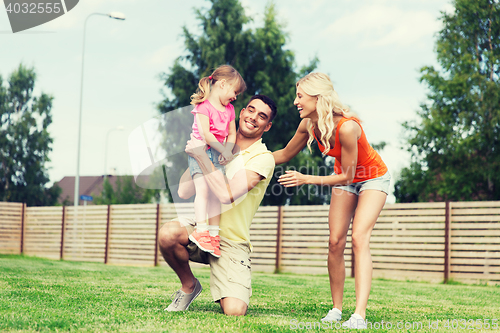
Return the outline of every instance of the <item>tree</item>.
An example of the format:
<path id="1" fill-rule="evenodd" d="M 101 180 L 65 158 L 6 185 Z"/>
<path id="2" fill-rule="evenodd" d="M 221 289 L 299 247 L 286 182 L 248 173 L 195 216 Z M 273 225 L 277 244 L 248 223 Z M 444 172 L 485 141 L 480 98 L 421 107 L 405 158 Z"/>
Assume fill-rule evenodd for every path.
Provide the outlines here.
<path id="1" fill-rule="evenodd" d="M 9 201 L 26 202 L 29 206 L 54 205 L 61 191 L 57 186 L 46 190 L 45 186 L 49 181 L 45 164 L 50 161 L 48 155 L 51 150 L 52 139 L 49 134 L 48 127 L 52 121 L 51 111 L 53 97 L 43 93 L 38 96 L 32 96 L 36 79 L 35 69 L 26 67 L 21 64 L 8 78 L 6 88 L 3 83 L 3 79 L 0 75 L 0 200 Z"/>
<path id="2" fill-rule="evenodd" d="M 400 180 L 396 183 L 395 194 L 399 202 L 438 200 L 500 200 L 500 154 L 499 150 L 500 124 L 500 2 L 492 0 L 454 0 L 455 11 L 451 14 L 442 13 L 444 27 L 438 34 L 436 51 L 440 69 L 429 66 L 421 68 L 421 80 L 429 87 L 428 102 L 421 105 L 421 109 L 418 113 L 421 121 L 407 122 L 403 126 L 407 131 L 408 150 L 412 153 L 412 164 L 402 171 Z"/>
<path id="3" fill-rule="evenodd" d="M 134 176 L 121 176 L 116 179 L 115 189 L 111 184 L 108 178 L 106 178 L 103 184 L 103 190 L 99 195 L 95 196 L 93 201 L 97 205 L 126 204 L 152 203 L 154 201 L 159 202 L 159 190 L 146 189 L 139 186 L 134 182 Z"/>
<path id="4" fill-rule="evenodd" d="M 267 7 L 264 14 L 264 26 L 254 30 L 243 27 L 250 21 L 238 0 L 209 0 L 213 4 L 209 10 L 195 10 L 196 16 L 202 29 L 201 35 L 196 36 L 184 28 L 183 35 L 185 40 L 186 54 L 177 58 L 168 73 L 160 74 L 166 88 L 165 99 L 157 106 L 160 113 L 164 114 L 173 110 L 179 114 L 164 124 L 166 136 L 163 141 L 165 150 L 179 152 L 189 137 L 189 132 L 179 133 L 179 127 L 190 127 L 194 118 L 189 112 L 182 112 L 180 108 L 190 104 L 190 95 L 195 92 L 199 79 L 210 74 L 220 64 L 230 64 L 238 70 L 247 83 L 247 91 L 239 97 L 234 104 L 237 115 L 251 96 L 258 93 L 266 94 L 276 102 L 278 109 L 278 114 L 273 123 L 272 129 L 263 135 L 263 140 L 272 152 L 285 146 L 294 134 L 300 121 L 296 108 L 292 104 L 295 97 L 295 84 L 298 79 L 317 68 L 318 59 L 313 59 L 307 66 L 297 69 L 292 51 L 286 49 L 287 36 L 278 20 L 273 3 Z M 312 174 L 326 175 L 332 167 L 321 155 L 318 149 L 314 149 L 312 154 L 306 149 L 287 164 L 277 168 L 263 201 L 264 205 L 303 204 L 319 204 L 329 202 L 330 190 L 316 187 L 293 189 L 286 189 L 277 183 L 277 177 L 287 169 L 294 168 Z M 188 164 L 186 154 L 170 154 L 170 169 L 179 166 L 178 170 L 168 172 L 180 175 Z"/>

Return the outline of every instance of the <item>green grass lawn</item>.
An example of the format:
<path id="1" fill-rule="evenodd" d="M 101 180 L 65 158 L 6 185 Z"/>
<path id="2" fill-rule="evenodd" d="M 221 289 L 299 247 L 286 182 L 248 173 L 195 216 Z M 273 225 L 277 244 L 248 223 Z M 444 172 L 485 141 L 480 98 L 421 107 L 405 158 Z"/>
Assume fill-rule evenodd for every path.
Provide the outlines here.
<path id="1" fill-rule="evenodd" d="M 144 268 L 112 266 L 101 264 L 47 260 L 20 256 L 0 255 L 0 331 L 81 331 L 90 332 L 109 331 L 132 332 L 269 332 L 298 331 L 309 328 L 315 331 L 344 331 L 335 326 L 325 327 L 317 324 L 332 306 L 327 276 L 252 273 L 253 294 L 247 317 L 228 317 L 222 314 L 219 306 L 212 301 L 209 288 L 209 269 L 196 269 L 195 274 L 203 285 L 204 291 L 191 305 L 188 311 L 179 313 L 163 312 L 170 302 L 170 295 L 181 286 L 172 270 L 165 267 Z M 392 323 L 392 330 L 382 329 L 372 330 L 379 332 L 397 330 L 397 325 L 416 328 L 407 331 L 422 332 L 442 332 L 455 331 L 461 327 L 467 327 L 461 320 L 489 320 L 490 326 L 493 318 L 500 321 L 500 288 L 491 286 L 430 284 L 426 283 L 374 280 L 366 318 L 376 326 Z M 354 280 L 349 278 L 346 282 L 343 319 L 347 320 L 354 310 Z M 500 329 L 482 329 L 474 322 L 475 332 L 484 331 L 500 332 Z M 429 320 L 439 327 L 438 331 L 429 327 Z M 449 328 L 443 327 L 449 319 Z"/>

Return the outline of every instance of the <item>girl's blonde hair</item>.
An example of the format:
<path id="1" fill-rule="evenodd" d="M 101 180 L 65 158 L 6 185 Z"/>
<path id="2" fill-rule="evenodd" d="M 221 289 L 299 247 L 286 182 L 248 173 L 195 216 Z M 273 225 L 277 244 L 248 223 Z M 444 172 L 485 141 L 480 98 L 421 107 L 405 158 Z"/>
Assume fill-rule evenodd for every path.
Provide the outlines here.
<path id="1" fill-rule="evenodd" d="M 342 104 L 338 96 L 328 75 L 321 73 L 310 73 L 299 80 L 296 84 L 297 88 L 300 84 L 301 89 L 308 95 L 317 97 L 316 109 L 318 116 L 318 128 L 321 134 L 319 139 L 323 144 L 325 148 L 322 155 L 326 155 L 330 149 L 330 140 L 335 129 L 333 118 L 336 114 L 347 118 L 354 117 L 358 119 L 360 118 L 346 106 Z M 311 121 L 309 121 L 307 128 L 309 135 L 307 144 L 310 151 L 311 151 L 311 145 L 314 140 L 313 131 L 313 125 Z"/>
<path id="2" fill-rule="evenodd" d="M 212 85 L 216 83 L 217 81 L 225 79 L 227 83 L 234 85 L 236 94 L 240 94 L 246 90 L 246 85 L 243 79 L 236 69 L 229 65 L 222 65 L 215 69 L 210 76 L 204 77 L 199 81 L 198 88 L 196 92 L 191 97 L 191 104 L 197 105 L 205 101 L 208 97 L 210 93 Z"/>

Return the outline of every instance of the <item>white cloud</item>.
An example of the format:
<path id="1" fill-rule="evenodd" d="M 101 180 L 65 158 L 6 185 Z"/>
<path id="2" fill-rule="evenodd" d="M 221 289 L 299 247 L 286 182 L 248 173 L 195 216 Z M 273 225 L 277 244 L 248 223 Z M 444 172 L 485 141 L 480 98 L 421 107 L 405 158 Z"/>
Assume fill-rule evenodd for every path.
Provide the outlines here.
<path id="1" fill-rule="evenodd" d="M 445 4 L 444 4 L 440 10 L 448 14 L 451 14 L 455 12 L 455 7 L 451 4 L 453 3 L 447 3 Z"/>
<path id="2" fill-rule="evenodd" d="M 72 10 L 52 21 L 48 22 L 45 26 L 45 28 L 58 31 L 74 29 L 75 28 L 82 29 L 85 20 L 90 14 L 96 12 L 106 14 L 111 11 L 103 11 L 102 8 L 107 8 L 110 4 L 118 6 L 125 4 L 123 3 L 130 4 L 136 0 L 130 0 L 126 1 L 120 0 L 81 0 Z"/>
<path id="3" fill-rule="evenodd" d="M 358 45 L 362 48 L 391 45 L 412 45 L 427 37 L 439 29 L 440 24 L 435 15 L 427 11 L 420 10 L 416 11 L 404 10 L 397 7 L 380 4 L 374 4 L 376 5 L 364 6 L 353 12 L 344 15 L 326 28 L 324 34 L 334 39 L 345 38 L 354 39 L 358 40 Z"/>
<path id="4" fill-rule="evenodd" d="M 163 66 L 165 67 L 171 65 L 176 58 L 180 55 L 180 45 L 177 45 L 178 43 L 174 44 L 170 44 L 166 45 L 155 51 L 152 55 L 147 57 L 147 63 L 156 66 Z"/>
<path id="5" fill-rule="evenodd" d="M 77 27 L 82 28 L 84 20 L 88 14 L 94 12 L 101 5 L 106 1 L 104 0 L 85 0 L 85 6 L 80 2 L 71 10 L 65 14 L 52 21 L 48 22 L 45 26 L 47 29 L 60 31 L 65 30 L 71 29 Z M 81 10 L 83 6 L 86 10 Z"/>

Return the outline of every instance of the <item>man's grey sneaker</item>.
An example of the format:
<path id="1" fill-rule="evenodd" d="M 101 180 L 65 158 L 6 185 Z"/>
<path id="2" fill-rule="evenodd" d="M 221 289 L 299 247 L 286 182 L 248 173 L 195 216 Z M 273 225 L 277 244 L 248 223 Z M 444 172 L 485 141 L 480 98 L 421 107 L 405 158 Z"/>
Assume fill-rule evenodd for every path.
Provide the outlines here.
<path id="1" fill-rule="evenodd" d="M 323 322 L 337 322 L 341 320 L 342 313 L 339 309 L 335 308 L 333 308 L 333 309 L 329 311 L 327 315 L 323 318 L 320 320 Z"/>
<path id="2" fill-rule="evenodd" d="M 342 327 L 346 329 L 350 328 L 351 329 L 367 329 L 367 324 L 359 314 L 354 313 L 350 318 L 350 319 L 342 324 Z"/>
<path id="3" fill-rule="evenodd" d="M 194 289 L 192 293 L 188 294 L 179 289 L 179 290 L 174 293 L 171 297 L 173 301 L 165 310 L 170 312 L 175 311 L 183 311 L 187 310 L 190 305 L 193 301 L 202 291 L 202 287 L 198 279 L 194 279 L 196 280 Z"/>

